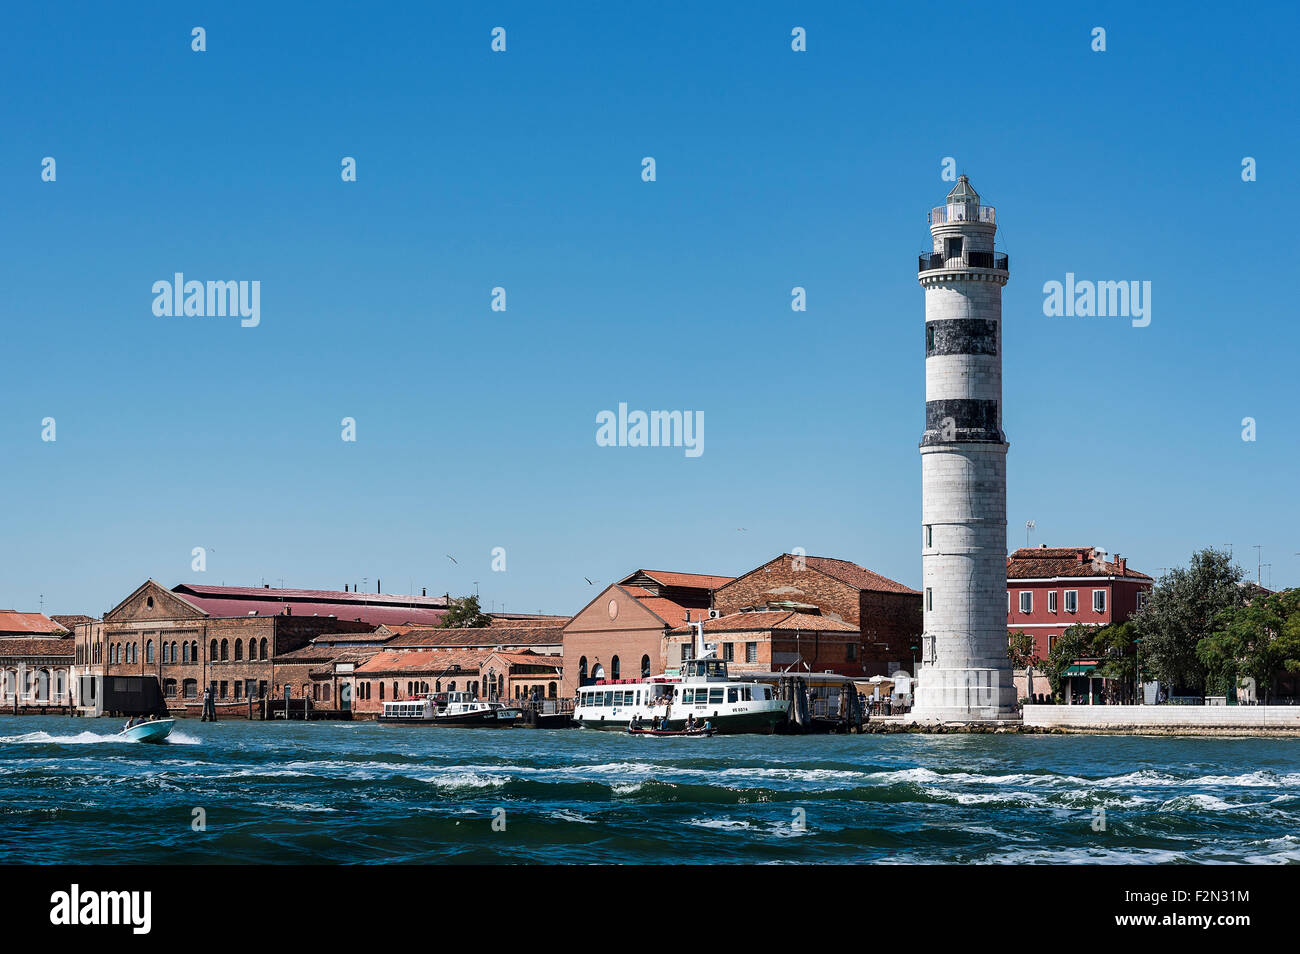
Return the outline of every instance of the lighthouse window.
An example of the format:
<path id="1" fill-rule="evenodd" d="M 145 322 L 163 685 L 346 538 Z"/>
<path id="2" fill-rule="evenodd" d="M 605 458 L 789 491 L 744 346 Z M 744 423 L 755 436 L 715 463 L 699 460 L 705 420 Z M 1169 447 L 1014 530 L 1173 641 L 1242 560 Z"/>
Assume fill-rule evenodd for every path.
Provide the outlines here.
<path id="1" fill-rule="evenodd" d="M 948 238 L 946 241 L 946 257 L 951 258 L 959 258 L 962 254 L 962 238 Z"/>
<path id="2" fill-rule="evenodd" d="M 932 588 L 925 588 L 926 611 L 933 611 L 933 595 Z"/>
<path id="3" fill-rule="evenodd" d="M 925 545 L 928 549 L 933 546 L 933 542 L 932 525 L 925 525 L 924 531 Z"/>

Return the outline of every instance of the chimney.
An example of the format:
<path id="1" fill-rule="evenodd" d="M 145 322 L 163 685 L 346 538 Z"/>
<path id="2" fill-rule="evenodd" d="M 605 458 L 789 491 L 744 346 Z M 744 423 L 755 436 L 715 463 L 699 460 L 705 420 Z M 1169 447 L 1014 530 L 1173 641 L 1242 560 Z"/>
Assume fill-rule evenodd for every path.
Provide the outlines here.
<path id="1" fill-rule="evenodd" d="M 422 587 L 422 594 L 421 592 L 422 597 L 427 595 L 427 587 Z"/>
<path id="2" fill-rule="evenodd" d="M 349 584 L 346 584 L 345 582 L 345 593 L 349 592 Z"/>
<path id="3" fill-rule="evenodd" d="M 1076 563 L 1081 564 L 1085 562 L 1085 551 L 1079 549 L 1076 553 Z"/>
<path id="4" fill-rule="evenodd" d="M 382 593 L 382 589 L 381 580 L 377 577 L 376 586 L 376 593 Z"/>
<path id="5" fill-rule="evenodd" d="M 264 582 L 264 588 L 266 589 L 270 589 L 269 584 L 265 584 Z"/>
<path id="6" fill-rule="evenodd" d="M 1121 558 L 1117 553 L 1116 557 L 1116 561 L 1119 566 L 1119 571 L 1121 575 L 1126 571 L 1126 558 Z"/>

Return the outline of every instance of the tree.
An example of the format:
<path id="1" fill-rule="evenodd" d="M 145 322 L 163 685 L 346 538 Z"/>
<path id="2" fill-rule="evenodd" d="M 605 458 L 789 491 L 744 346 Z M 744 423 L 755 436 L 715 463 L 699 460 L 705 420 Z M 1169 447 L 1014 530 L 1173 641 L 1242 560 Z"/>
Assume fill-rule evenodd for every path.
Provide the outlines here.
<path id="1" fill-rule="evenodd" d="M 1215 619 L 1215 631 L 1198 642 L 1198 656 L 1207 670 L 1210 683 L 1223 693 L 1236 686 L 1241 677 L 1253 678 L 1266 703 L 1275 675 L 1281 670 L 1300 672 L 1300 590 L 1292 589 L 1264 597 L 1257 597 L 1248 604 L 1223 610 Z"/>
<path id="2" fill-rule="evenodd" d="M 443 628 L 484 628 L 490 626 L 492 622 L 492 617 L 482 612 L 478 597 L 474 595 L 468 595 L 457 599 L 450 600 L 449 610 L 443 617 L 439 625 Z"/>
<path id="3" fill-rule="evenodd" d="M 1011 661 L 1012 669 L 1026 669 L 1032 666 L 1037 667 L 1041 661 L 1037 653 L 1035 643 L 1032 636 L 1022 631 L 1018 631 L 1010 635 L 1008 643 L 1008 657 Z"/>
<path id="4" fill-rule="evenodd" d="M 1042 663 L 1042 670 L 1049 680 L 1053 696 L 1059 699 L 1061 695 L 1061 673 L 1077 659 L 1090 656 L 1091 640 L 1096 627 L 1076 623 L 1069 627 L 1053 641 L 1047 660 Z"/>
<path id="5" fill-rule="evenodd" d="M 1142 642 L 1143 672 L 1169 686 L 1204 689 L 1209 674 L 1206 663 L 1198 652 L 1197 645 L 1215 629 L 1215 620 L 1224 610 L 1243 605 L 1243 594 L 1238 584 L 1244 575 L 1227 552 L 1206 548 L 1194 554 L 1188 568 L 1175 568 L 1153 589 L 1146 606 L 1131 619 Z"/>

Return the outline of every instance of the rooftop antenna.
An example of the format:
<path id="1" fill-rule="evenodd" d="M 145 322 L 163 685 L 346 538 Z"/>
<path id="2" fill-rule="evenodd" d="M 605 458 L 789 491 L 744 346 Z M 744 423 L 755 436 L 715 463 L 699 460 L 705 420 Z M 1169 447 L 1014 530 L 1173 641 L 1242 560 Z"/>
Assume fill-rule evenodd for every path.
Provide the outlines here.
<path id="1" fill-rule="evenodd" d="M 1025 522 L 1026 534 L 1026 547 L 1029 547 L 1030 543 L 1030 532 L 1036 529 L 1036 522 L 1033 520 L 1029 520 Z"/>
<path id="2" fill-rule="evenodd" d="M 1257 551 L 1257 585 L 1262 585 L 1261 574 L 1262 576 L 1262 545 L 1254 545 L 1254 547 Z"/>

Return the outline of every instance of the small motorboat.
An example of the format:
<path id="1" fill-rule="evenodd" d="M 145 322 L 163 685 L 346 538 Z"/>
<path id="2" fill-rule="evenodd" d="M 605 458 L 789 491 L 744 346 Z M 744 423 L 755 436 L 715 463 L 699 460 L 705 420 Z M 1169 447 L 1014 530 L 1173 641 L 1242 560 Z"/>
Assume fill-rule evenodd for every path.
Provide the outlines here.
<path id="1" fill-rule="evenodd" d="M 659 729 L 647 727 L 628 727 L 628 734 L 661 737 L 712 737 L 717 731 L 713 728 L 675 729 Z"/>
<path id="2" fill-rule="evenodd" d="M 140 722 L 129 726 L 120 732 L 120 737 L 125 740 L 135 742 L 158 743 L 164 741 L 175 726 L 175 719 L 167 719 L 156 719 Z"/>

